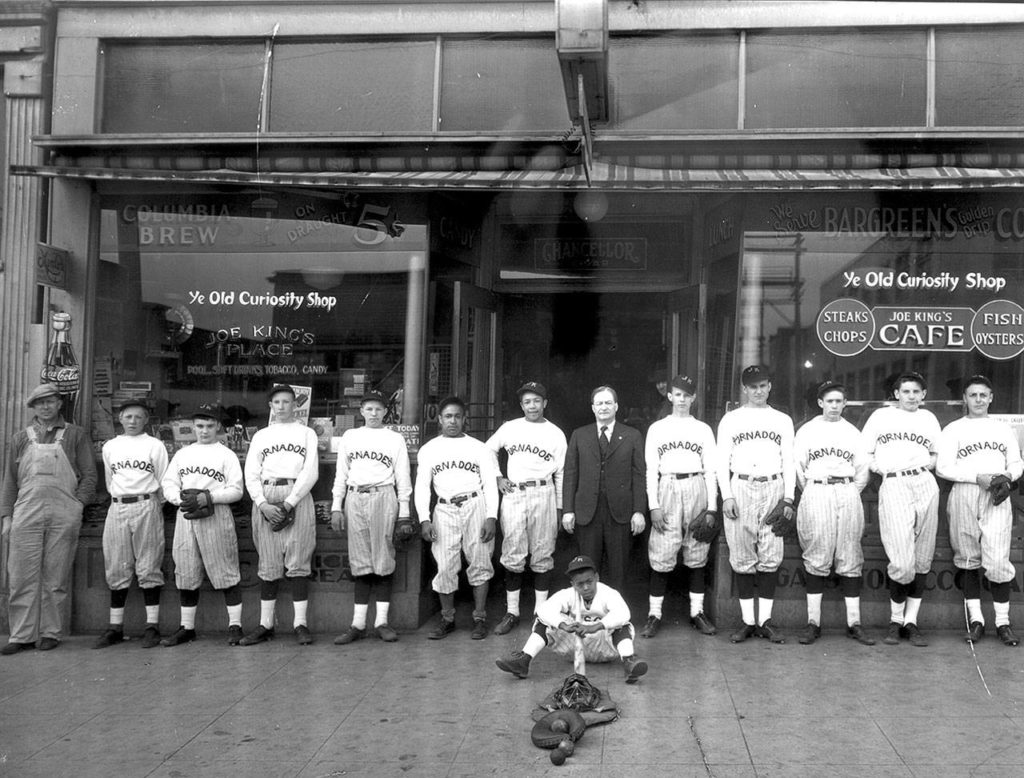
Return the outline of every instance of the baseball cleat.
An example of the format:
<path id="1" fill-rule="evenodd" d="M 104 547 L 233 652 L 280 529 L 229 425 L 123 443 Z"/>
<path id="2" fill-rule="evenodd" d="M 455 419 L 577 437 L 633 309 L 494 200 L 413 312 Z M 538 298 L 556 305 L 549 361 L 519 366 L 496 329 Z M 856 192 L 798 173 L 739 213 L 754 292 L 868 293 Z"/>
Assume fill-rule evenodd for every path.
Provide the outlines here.
<path id="1" fill-rule="evenodd" d="M 757 628 L 753 625 L 744 624 L 737 630 L 731 634 L 730 639 L 731 643 L 740 643 L 744 642 L 755 635 Z"/>
<path id="2" fill-rule="evenodd" d="M 362 639 L 367 636 L 367 630 L 357 628 L 354 626 L 350 626 L 343 634 L 334 639 L 334 645 L 345 645 Z"/>
<path id="3" fill-rule="evenodd" d="M 494 629 L 494 635 L 505 635 L 520 624 L 520 615 L 518 614 L 507 613 L 499 622 Z"/>
<path id="4" fill-rule="evenodd" d="M 124 637 L 123 630 L 111 629 L 106 630 L 96 641 L 91 648 L 96 649 L 102 649 L 120 643 L 124 641 Z"/>
<path id="5" fill-rule="evenodd" d="M 897 645 L 900 640 L 902 628 L 902 625 L 896 622 L 890 622 L 888 628 L 886 635 L 883 639 L 883 643 L 887 645 Z"/>
<path id="6" fill-rule="evenodd" d="M 378 638 L 384 642 L 396 642 L 398 639 L 398 633 L 386 623 L 375 626 L 375 630 Z"/>
<path id="7" fill-rule="evenodd" d="M 194 629 L 187 629 L 183 626 L 170 636 L 161 640 L 160 642 L 162 646 L 171 647 L 196 640 L 197 635 Z"/>
<path id="8" fill-rule="evenodd" d="M 154 624 L 147 624 L 141 640 L 141 647 L 145 649 L 152 648 L 160 644 L 161 636 L 158 627 Z"/>
<path id="9" fill-rule="evenodd" d="M 639 678 L 647 673 L 648 667 L 647 663 L 642 660 L 638 660 L 635 655 L 628 657 L 623 657 L 623 662 L 626 679 L 626 684 L 635 684 Z"/>
<path id="10" fill-rule="evenodd" d="M 231 646 L 238 646 L 243 638 L 243 632 L 240 625 L 229 625 L 227 644 Z"/>
<path id="11" fill-rule="evenodd" d="M 51 637 L 42 637 L 38 644 L 38 650 L 43 651 L 48 651 L 57 648 L 60 643 L 58 639 Z"/>
<path id="12" fill-rule="evenodd" d="M 848 637 L 855 640 L 864 645 L 873 646 L 876 642 L 874 639 L 867 635 L 859 623 L 848 627 L 847 632 Z"/>
<path id="13" fill-rule="evenodd" d="M 35 643 L 8 642 L 0 651 L 0 655 L 10 656 L 21 652 L 35 649 Z"/>
<path id="14" fill-rule="evenodd" d="M 442 618 L 437 628 L 428 634 L 428 639 L 433 640 L 440 640 L 445 638 L 450 634 L 456 630 L 454 619 L 450 621 Z"/>
<path id="15" fill-rule="evenodd" d="M 274 639 L 275 635 L 273 628 L 266 628 L 260 624 L 254 631 L 243 637 L 239 643 L 242 646 L 249 646 L 261 643 Z"/>
<path id="16" fill-rule="evenodd" d="M 771 643 L 781 644 L 785 643 L 785 638 L 781 631 L 774 624 L 769 618 L 757 630 L 758 636 L 770 640 Z"/>
<path id="17" fill-rule="evenodd" d="M 996 628 L 998 637 L 1005 646 L 1015 647 L 1019 645 L 1019 640 L 1015 634 L 1014 634 L 1010 625 L 1006 624 L 1007 625 L 1001 625 Z"/>
<path id="18" fill-rule="evenodd" d="M 313 643 L 313 638 L 307 625 L 301 624 L 294 628 L 294 633 L 297 645 L 309 645 Z"/>
<path id="19" fill-rule="evenodd" d="M 819 625 L 809 622 L 798 638 L 798 643 L 805 645 L 813 644 L 821 635 L 821 629 Z"/>
<path id="20" fill-rule="evenodd" d="M 512 674 L 521 679 L 525 679 L 528 675 L 532 657 L 524 652 L 519 651 L 511 653 L 507 658 L 500 658 L 496 660 L 496 664 L 499 669 Z"/>
<path id="21" fill-rule="evenodd" d="M 717 634 L 717 629 L 713 622 L 702 612 L 691 618 L 690 621 L 691 625 L 705 635 L 712 636 Z"/>
<path id="22" fill-rule="evenodd" d="M 969 625 L 968 630 L 965 636 L 965 640 L 970 643 L 977 642 L 982 638 L 985 632 L 985 627 L 983 623 L 978 621 L 972 621 Z"/>
<path id="23" fill-rule="evenodd" d="M 489 629 L 485 620 L 483 619 L 474 619 L 474 626 L 471 633 L 471 638 L 474 640 L 482 640 L 488 637 Z"/>
<path id="24" fill-rule="evenodd" d="M 640 635 L 645 638 L 652 638 L 657 635 L 662 620 L 658 617 L 652 615 L 648 617 L 645 625 L 641 630 Z"/>
<path id="25" fill-rule="evenodd" d="M 925 647 L 929 644 L 915 623 L 912 623 L 905 624 L 905 629 L 909 642 L 916 647 Z"/>

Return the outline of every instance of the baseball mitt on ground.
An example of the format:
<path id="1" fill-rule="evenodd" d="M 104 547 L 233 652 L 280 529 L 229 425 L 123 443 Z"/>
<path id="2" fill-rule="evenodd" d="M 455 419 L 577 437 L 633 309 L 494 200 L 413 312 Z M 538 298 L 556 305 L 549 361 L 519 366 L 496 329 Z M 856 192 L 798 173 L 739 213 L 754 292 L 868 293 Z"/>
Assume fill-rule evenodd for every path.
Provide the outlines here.
<path id="1" fill-rule="evenodd" d="M 211 516 L 214 512 L 212 498 L 208 490 L 190 489 L 183 489 L 181 492 L 181 508 L 184 519 L 193 520 L 202 519 Z"/>
<path id="2" fill-rule="evenodd" d="M 546 715 L 535 723 L 531 731 L 531 739 L 535 746 L 541 748 L 552 749 L 558 747 L 562 740 L 568 738 L 574 742 L 580 739 L 585 731 L 586 723 L 581 715 L 577 711 L 565 709 L 554 711 Z"/>
<path id="3" fill-rule="evenodd" d="M 720 517 L 716 511 L 709 510 L 705 510 L 694 519 L 689 525 L 690 535 L 699 542 L 709 543 L 715 539 L 721 527 Z"/>

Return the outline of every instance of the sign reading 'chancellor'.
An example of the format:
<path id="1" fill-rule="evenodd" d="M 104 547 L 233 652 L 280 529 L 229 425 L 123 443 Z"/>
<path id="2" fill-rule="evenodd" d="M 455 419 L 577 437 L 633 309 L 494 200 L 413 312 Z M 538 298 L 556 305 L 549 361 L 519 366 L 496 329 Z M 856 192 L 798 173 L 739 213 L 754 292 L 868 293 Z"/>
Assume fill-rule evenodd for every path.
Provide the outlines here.
<path id="1" fill-rule="evenodd" d="M 817 335 L 824 347 L 836 356 L 855 356 L 869 347 L 873 350 L 961 351 L 967 352 L 975 349 L 992 360 L 1009 360 L 1024 352 L 1024 308 L 1010 300 L 992 300 L 976 310 L 964 307 L 913 306 L 878 306 L 870 308 L 858 299 L 832 300 L 821 309 L 816 322 Z"/>

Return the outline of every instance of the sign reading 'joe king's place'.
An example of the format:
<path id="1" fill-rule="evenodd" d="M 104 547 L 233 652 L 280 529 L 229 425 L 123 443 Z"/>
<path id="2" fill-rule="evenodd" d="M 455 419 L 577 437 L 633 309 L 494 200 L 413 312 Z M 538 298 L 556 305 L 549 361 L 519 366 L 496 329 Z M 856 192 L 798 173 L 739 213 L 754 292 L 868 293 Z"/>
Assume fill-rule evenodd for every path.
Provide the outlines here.
<path id="1" fill-rule="evenodd" d="M 836 356 L 855 356 L 869 347 L 873 350 L 970 351 L 975 349 L 992 360 L 1009 360 L 1024 352 L 1024 308 L 1010 300 L 992 300 L 976 310 L 964 307 L 915 306 L 878 306 L 871 308 L 859 300 L 846 298 L 831 301 L 821 309 L 816 322 L 817 335 L 824 347 Z"/>

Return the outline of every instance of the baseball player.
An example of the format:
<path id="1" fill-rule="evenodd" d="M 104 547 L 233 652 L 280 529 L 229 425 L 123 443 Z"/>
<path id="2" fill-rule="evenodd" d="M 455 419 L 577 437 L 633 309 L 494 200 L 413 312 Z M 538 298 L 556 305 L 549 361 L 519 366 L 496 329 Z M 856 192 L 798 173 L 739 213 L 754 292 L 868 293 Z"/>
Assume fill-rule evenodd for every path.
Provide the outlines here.
<path id="1" fill-rule="evenodd" d="M 341 439 L 332 494 L 332 526 L 337 532 L 347 531 L 349 561 L 355 587 L 355 600 L 352 626 L 333 642 L 342 645 L 367 637 L 366 622 L 371 590 L 375 591 L 376 610 L 375 629 L 377 636 L 385 642 L 395 642 L 399 636 L 388 624 L 393 575 L 396 565 L 393 535 L 407 539 L 414 533 L 410 513 L 411 484 L 409 459 L 405 439 L 398 433 L 384 427 L 385 397 L 377 392 L 370 392 L 361 399 L 360 412 L 365 422 L 364 426 L 346 431 Z"/>
<path id="2" fill-rule="evenodd" d="M 963 395 L 967 415 L 946 426 L 940 435 L 937 462 L 938 475 L 953 482 L 947 506 L 950 539 L 954 552 L 954 564 L 961 573 L 963 591 L 968 613 L 968 641 L 975 642 L 983 636 L 985 623 L 981 608 L 981 569 L 988 581 L 992 596 L 998 637 L 1006 646 L 1017 646 L 1020 642 L 1013 632 L 1009 620 L 1010 582 L 1015 578 L 1015 569 L 1009 558 L 1013 515 L 1008 482 L 1018 480 L 1024 471 L 1019 443 L 1009 426 L 987 415 L 994 397 L 991 384 L 985 376 L 976 375 L 967 379 Z M 993 494 L 993 480 L 1001 476 L 1007 483 L 1001 499 Z"/>
<path id="3" fill-rule="evenodd" d="M 223 592 L 229 622 L 228 645 L 238 645 L 242 638 L 241 617 L 242 613 L 238 545 L 234 519 L 229 505 L 241 499 L 243 492 L 243 473 L 236 454 L 217 440 L 220 425 L 218 408 L 209 404 L 202 404 L 191 415 L 197 440 L 174 453 L 161 481 L 164 497 L 178 507 L 172 545 L 176 584 L 180 594 L 181 609 L 180 628 L 160 643 L 165 646 L 174 646 L 196 640 L 195 621 L 204 569 L 214 589 Z"/>
<path id="4" fill-rule="evenodd" d="M 645 446 L 647 496 L 651 514 L 648 554 L 651 568 L 648 619 L 640 635 L 649 638 L 656 636 L 661 623 L 663 603 L 669 574 L 675 569 L 680 548 L 683 552 L 683 563 L 689 572 L 689 611 L 691 624 L 705 635 L 716 635 L 716 627 L 703 612 L 705 589 L 704 571 L 710 548 L 710 543 L 696 539 L 687 529 L 691 522 L 706 511 L 716 512 L 717 506 L 715 439 L 711 428 L 691 415 L 696 390 L 694 381 L 687 376 L 676 376 L 671 380 L 667 396 L 671 404 L 671 415 L 653 423 L 648 431 Z"/>
<path id="5" fill-rule="evenodd" d="M 458 397 L 449 397 L 440 402 L 438 416 L 441 435 L 427 442 L 418 453 L 418 467 L 414 490 L 416 510 L 421 520 L 421 533 L 424 540 L 432 543 L 432 551 L 438 570 L 432 581 L 432 587 L 439 595 L 441 610 L 441 624 L 427 636 L 433 640 L 443 639 L 455 630 L 455 595 L 463 552 L 467 560 L 467 579 L 473 590 L 474 603 L 472 639 L 481 640 L 487 637 L 486 604 L 490 580 L 493 575 L 492 557 L 498 505 L 496 477 L 492 454 L 483 443 L 464 434 L 465 405 Z M 431 489 L 438 498 L 432 516 L 430 511 Z"/>
<path id="6" fill-rule="evenodd" d="M 842 416 L 847 401 L 845 385 L 827 380 L 817 390 L 817 402 L 823 413 L 799 428 L 795 433 L 794 448 L 796 476 L 802 495 L 797 515 L 797 528 L 805 567 L 808 625 L 798 639 L 801 644 L 812 644 L 821 634 L 821 610 L 825 581 L 833 567 L 840 578 L 847 612 L 847 636 L 865 645 L 874 645 L 875 641 L 865 633 L 860 622 L 860 594 L 862 586 L 864 512 L 860 496 L 869 478 L 868 459 L 859 430 Z"/>
<path id="7" fill-rule="evenodd" d="M 103 541 L 106 580 L 110 591 L 110 624 L 92 647 L 104 648 L 123 641 L 125 605 L 133 576 L 137 577 L 143 596 L 146 613 L 146 625 L 141 643 L 143 648 L 153 648 L 160 643 L 159 620 L 160 592 L 165 580 L 161 569 L 165 549 L 164 526 L 160 485 L 168 463 L 167 451 L 163 443 L 145 432 L 149 417 L 148 408 L 142 401 L 131 400 L 121 405 L 118 417 L 124 433 L 104 443 L 102 450 L 106 487 L 111 499 L 104 526 Z"/>
<path id="8" fill-rule="evenodd" d="M 563 469 L 567 443 L 563 431 L 544 417 L 547 401 L 547 390 L 539 382 L 526 382 L 517 391 L 524 417 L 506 422 L 485 443 L 494 455 L 494 470 L 500 473 L 497 456 L 502 449 L 507 453 L 507 477 L 498 474 L 498 491 L 502 494 L 500 518 L 503 535 L 501 563 L 505 570 L 507 612 L 494 629 L 496 635 L 505 635 L 520 623 L 520 596 L 527 555 L 534 575 L 535 606 L 546 599 L 550 585 L 553 557 L 561 513 Z"/>
<path id="9" fill-rule="evenodd" d="M 39 651 L 52 650 L 59 645 L 62 632 L 62 618 L 84 507 L 93 496 L 97 477 L 92 445 L 85 430 L 64 420 L 61 415 L 62 401 L 59 388 L 53 384 L 42 384 L 30 392 L 26 402 L 34 415 L 28 427 L 16 433 L 10 441 L 0 498 L 0 525 L 5 546 L 9 543 L 9 609 L 10 637 L 0 654 L 11 655 L 36 648 L 37 637 Z"/>
<path id="10" fill-rule="evenodd" d="M 629 607 L 619 592 L 600 582 L 596 566 L 589 556 L 573 557 L 566 570 L 572 586 L 557 592 L 537 606 L 534 626 L 522 650 L 495 661 L 499 668 L 520 678 L 526 678 L 532 661 L 545 646 L 551 646 L 555 653 L 574 658 L 578 638 L 582 639 L 584 658 L 589 661 L 604 662 L 620 659 L 623 665 L 627 684 L 635 684 L 648 670 L 647 663 L 637 658 L 634 651 L 634 629 L 630 621 Z"/>
<path id="11" fill-rule="evenodd" d="M 729 639 L 735 643 L 743 642 L 755 634 L 776 643 L 785 643 L 784 636 L 771 620 L 777 572 L 783 558 L 784 542 L 764 519 L 779 504 L 786 521 L 794 519 L 793 501 L 796 483 L 793 456 L 793 422 L 787 415 L 768 406 L 767 402 L 772 387 L 769 368 L 760 364 L 744 368 L 741 377 L 744 405 L 724 415 L 718 427 L 718 483 L 722 494 L 725 533 L 732 567 L 735 573 L 743 624 Z M 758 595 L 756 618 L 754 596 L 755 584 Z"/>
<path id="12" fill-rule="evenodd" d="M 250 443 L 244 469 L 246 486 L 252 501 L 252 529 L 254 542 L 258 552 L 261 608 L 259 626 L 241 640 L 240 644 L 248 647 L 274 638 L 276 601 L 281 579 L 287 577 L 292 580 L 293 628 L 296 642 L 301 645 L 311 644 L 313 639 L 307 625 L 309 578 L 316 539 L 315 510 L 310 492 L 318 477 L 319 463 L 316 431 L 295 419 L 295 393 L 290 385 L 274 385 L 269 392 L 270 424 L 256 433 Z"/>
<path id="13" fill-rule="evenodd" d="M 896 379 L 894 393 L 897 405 L 879 408 L 868 418 L 862 433 L 871 460 L 870 469 L 882 476 L 878 499 L 880 534 L 888 559 L 891 617 L 884 643 L 895 646 L 903 635 L 916 647 L 928 646 L 917 624 L 926 578 L 933 560 L 938 518 L 938 488 L 932 471 L 935 467 L 940 427 L 934 414 L 920 407 L 927 394 L 926 380 L 919 373 L 903 373 Z"/>

